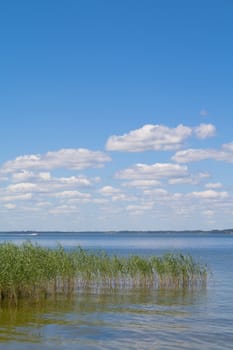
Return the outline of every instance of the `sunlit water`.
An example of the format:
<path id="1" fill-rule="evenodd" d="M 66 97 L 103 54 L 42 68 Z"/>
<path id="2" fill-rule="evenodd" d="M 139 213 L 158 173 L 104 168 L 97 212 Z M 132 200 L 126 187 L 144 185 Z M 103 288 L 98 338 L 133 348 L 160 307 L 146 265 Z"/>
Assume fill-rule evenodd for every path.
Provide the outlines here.
<path id="1" fill-rule="evenodd" d="M 208 264 L 212 272 L 206 289 L 188 290 L 128 290 L 98 294 L 87 292 L 69 298 L 59 297 L 55 300 L 49 300 L 33 304 L 28 300 L 21 303 L 17 307 L 0 306 L 0 349 L 9 350 L 29 350 L 108 349 L 182 349 L 212 350 L 233 349 L 233 235 L 227 234 L 195 234 L 173 233 L 168 234 L 136 233 L 106 234 L 94 233 L 72 234 L 44 234 L 33 235 L 5 234 L 1 233 L 0 242 L 11 241 L 19 244 L 28 239 L 32 241 L 51 248 L 60 243 L 67 249 L 71 249 L 75 246 L 79 245 L 87 249 L 103 249 L 111 254 L 128 255 L 126 254 L 157 255 L 169 251 L 179 251 L 191 253 L 197 259 Z"/>

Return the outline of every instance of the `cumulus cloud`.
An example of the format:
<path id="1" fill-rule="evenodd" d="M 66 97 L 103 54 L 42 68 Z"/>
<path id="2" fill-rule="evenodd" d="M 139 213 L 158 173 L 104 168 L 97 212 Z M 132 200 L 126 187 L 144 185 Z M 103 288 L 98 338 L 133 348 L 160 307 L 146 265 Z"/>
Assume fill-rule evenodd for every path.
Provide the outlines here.
<path id="1" fill-rule="evenodd" d="M 82 175 L 78 176 L 60 177 L 55 177 L 49 172 L 43 171 L 39 172 L 35 169 L 31 170 L 25 170 L 17 169 L 16 171 L 10 174 L 9 179 L 10 182 L 7 186 L 0 188 L 0 202 L 2 202 L 4 208 L 9 209 L 5 204 L 9 203 L 13 205 L 17 205 L 17 210 L 20 211 L 28 210 L 27 208 L 36 208 L 42 212 L 46 211 L 46 207 L 54 207 L 67 204 L 72 201 L 76 203 L 86 203 L 92 201 L 91 191 L 95 190 L 94 185 L 100 181 L 100 177 L 88 178 Z M 78 189 L 85 189 L 87 191 L 78 191 Z M 26 207 L 23 203 L 28 202 Z M 18 203 L 19 201 L 24 201 L 18 205 Z"/>
<path id="2" fill-rule="evenodd" d="M 112 195 L 120 192 L 119 189 L 115 188 L 111 186 L 106 186 L 102 187 L 99 191 L 99 193 L 100 193 L 105 196 L 112 196 Z"/>
<path id="3" fill-rule="evenodd" d="M 171 159 L 179 163 L 185 163 L 199 161 L 209 159 L 216 159 L 216 158 L 218 155 L 216 151 L 215 150 L 207 149 L 185 149 L 187 150 L 183 150 L 176 152 L 176 154 Z"/>
<path id="4" fill-rule="evenodd" d="M 122 184 L 122 186 L 127 187 L 133 187 L 144 188 L 156 186 L 160 186 L 161 184 L 161 182 L 157 180 L 134 180 Z"/>
<path id="5" fill-rule="evenodd" d="M 161 200 L 166 201 L 170 204 L 173 202 L 171 201 L 176 201 L 181 199 L 185 196 L 181 193 L 172 193 L 162 188 L 158 188 L 158 189 L 149 190 L 145 190 L 144 193 L 147 196 L 156 201 L 158 200 L 161 201 Z"/>
<path id="6" fill-rule="evenodd" d="M 59 185 L 63 185 L 74 186 L 72 185 L 79 186 L 89 186 L 91 185 L 91 181 L 85 177 L 81 176 L 77 177 L 76 176 L 73 176 L 69 177 L 65 177 L 57 178 L 53 178 L 53 183 L 57 183 Z"/>
<path id="7" fill-rule="evenodd" d="M 127 202 L 136 200 L 136 197 L 128 194 L 129 193 L 124 193 L 119 189 L 112 186 L 104 186 L 97 191 L 97 193 L 101 194 L 103 197 L 108 199 L 108 201 L 116 202 L 123 201 Z M 97 198 L 92 200 L 94 203 L 94 200 L 97 204 L 96 200 L 98 201 L 99 199 Z M 106 203 L 105 201 L 104 203 Z"/>
<path id="8" fill-rule="evenodd" d="M 79 176 L 63 177 L 59 178 L 50 176 L 42 177 L 41 174 L 33 174 L 30 178 L 30 180 L 35 182 L 20 182 L 14 183 L 6 187 L 6 191 L 9 192 L 22 193 L 29 192 L 33 193 L 34 192 L 48 193 L 47 194 L 55 192 L 59 190 L 74 189 L 82 187 L 85 188 L 91 186 L 92 182 L 95 182 L 95 179 L 91 180 L 83 176 Z"/>
<path id="9" fill-rule="evenodd" d="M 132 200 L 132 198 L 128 197 L 126 194 L 122 193 L 117 193 L 119 194 L 114 194 L 112 197 L 112 201 L 114 202 L 123 201 L 127 201 L 127 202 Z"/>
<path id="10" fill-rule="evenodd" d="M 210 137 L 211 137 L 215 136 L 216 132 L 216 127 L 214 125 L 210 124 L 201 124 L 201 125 L 195 128 L 194 127 L 194 132 L 198 138 L 203 139 Z"/>
<path id="11" fill-rule="evenodd" d="M 75 191 L 74 189 L 74 191 L 70 190 L 71 191 L 64 191 L 56 193 L 53 194 L 54 197 L 59 198 L 65 199 L 70 198 L 90 198 L 91 195 L 88 193 L 83 193 L 79 191 Z"/>
<path id="12" fill-rule="evenodd" d="M 218 189 L 223 187 L 223 185 L 219 182 L 215 182 L 217 183 L 207 183 L 205 186 L 206 188 L 211 189 Z"/>
<path id="13" fill-rule="evenodd" d="M 140 204 L 136 204 L 128 205 L 126 208 L 127 211 L 135 213 L 143 212 L 149 210 L 151 210 L 153 207 L 153 202 L 148 202 L 146 203 L 147 202 Z"/>
<path id="14" fill-rule="evenodd" d="M 50 190 L 51 191 L 54 189 L 58 189 L 73 187 L 88 187 L 92 185 L 94 183 L 99 182 L 99 178 L 94 178 L 90 179 L 82 175 L 78 176 L 62 177 L 54 177 L 50 175 L 46 176 L 47 173 L 39 173 L 38 175 L 34 173 L 34 177 L 30 179 L 35 181 L 34 182 L 38 184 L 41 188 L 45 188 Z"/>
<path id="15" fill-rule="evenodd" d="M 160 125 L 146 124 L 141 128 L 133 130 L 126 134 L 118 136 L 114 135 L 110 137 L 107 141 L 106 145 L 106 149 L 110 151 L 142 152 L 149 150 L 177 150 L 183 145 L 185 140 L 193 134 L 199 138 L 204 139 L 215 135 L 216 129 L 214 125 L 210 124 L 202 124 L 197 127 L 191 127 L 185 126 L 181 124 L 174 128 L 170 128 L 164 125 Z"/>
<path id="16" fill-rule="evenodd" d="M 161 197 L 165 198 L 166 196 L 166 199 L 169 195 L 169 192 L 166 190 L 162 188 L 158 188 L 160 189 L 146 190 L 145 189 L 144 194 L 148 195 L 152 195 L 154 197 L 158 197 L 162 198 Z"/>
<path id="17" fill-rule="evenodd" d="M 109 162 L 111 159 L 109 156 L 102 152 L 98 151 L 91 151 L 87 149 L 80 148 L 78 149 L 63 149 L 56 151 L 47 153 L 43 155 L 28 155 L 20 156 L 3 164 L 1 171 L 3 173 L 7 173 L 16 172 L 17 170 L 21 171 L 21 176 L 29 176 L 28 170 L 33 169 L 39 170 L 40 169 L 48 170 L 52 169 L 61 168 L 69 169 L 80 170 L 88 168 L 95 168 L 102 167 L 105 162 Z"/>
<path id="18" fill-rule="evenodd" d="M 31 171 L 23 170 L 21 170 L 14 173 L 12 173 L 12 181 L 17 182 L 21 182 L 33 180 L 36 181 L 47 181 L 51 179 L 51 174 L 48 172 L 43 172 L 35 173 Z"/>
<path id="19" fill-rule="evenodd" d="M 187 164 L 181 164 L 190 161 L 213 159 L 233 162 L 233 142 L 225 144 L 219 149 L 196 149 L 178 150 L 189 137 L 204 139 L 215 135 L 216 129 L 212 124 L 202 124 L 195 127 L 189 127 L 182 125 L 172 128 L 161 125 L 145 125 L 141 128 L 124 135 L 110 137 L 105 148 L 109 150 L 117 150 L 133 152 L 141 152 L 145 150 L 177 150 L 172 162 L 146 164 L 145 160 L 131 166 L 129 164 L 119 169 L 112 180 L 109 173 L 105 174 L 106 178 L 87 177 L 76 173 L 88 168 L 101 167 L 112 159 L 104 152 L 81 149 L 64 149 L 37 155 L 31 154 L 15 158 L 3 164 L 0 170 L 0 178 L 5 176 L 7 182 L 1 184 L 0 193 L 0 201 L 3 214 L 8 210 L 14 209 L 9 216 L 15 213 L 19 216 L 26 217 L 26 211 L 34 210 L 38 212 L 38 223 L 41 217 L 49 218 L 49 214 L 60 215 L 72 214 L 71 218 L 84 217 L 91 216 L 98 221 L 101 216 L 106 217 L 111 227 L 113 215 L 126 216 L 126 222 L 129 215 L 145 214 L 149 220 L 157 225 L 156 219 L 167 221 L 172 214 L 175 219 L 178 214 L 182 215 L 182 219 L 192 217 L 195 222 L 195 215 L 210 218 L 225 210 L 229 216 L 232 212 L 232 198 L 231 194 L 223 190 L 223 184 L 205 179 L 211 176 L 206 172 L 191 174 Z M 196 185 L 204 181 L 203 186 L 196 191 L 188 186 L 180 190 L 181 186 L 169 186 L 185 184 Z M 147 153 L 148 157 L 153 155 Z"/>
<path id="20" fill-rule="evenodd" d="M 77 207 L 72 205 L 65 205 L 67 204 L 64 205 L 56 206 L 50 209 L 49 212 L 50 214 L 57 215 L 69 214 L 73 213 L 77 213 L 78 211 Z"/>
<path id="21" fill-rule="evenodd" d="M 42 208 L 46 208 L 51 206 L 53 204 L 47 201 L 39 201 L 41 202 L 37 202 L 36 205 L 37 207 Z"/>
<path id="22" fill-rule="evenodd" d="M 200 183 L 203 180 L 210 177 L 210 174 L 206 172 L 202 172 L 194 175 L 190 175 L 182 177 L 180 177 L 169 179 L 168 183 L 171 185 L 182 184 L 189 184 L 196 185 Z"/>
<path id="23" fill-rule="evenodd" d="M 18 201 L 24 201 L 32 199 L 32 194 L 30 193 L 24 193 L 26 194 L 21 194 L 9 195 L 3 196 L 1 197 L 1 201 L 6 202 L 12 202 L 20 200 Z"/>
<path id="24" fill-rule="evenodd" d="M 222 149 L 226 152 L 232 152 L 233 154 L 233 142 L 229 142 L 231 143 L 223 144 Z"/>
<path id="25" fill-rule="evenodd" d="M 212 210 L 206 210 L 202 212 L 202 214 L 208 217 L 211 217 L 215 215 L 215 212 Z"/>
<path id="26" fill-rule="evenodd" d="M 34 192 L 38 190 L 39 190 L 37 185 L 32 183 L 19 183 L 17 184 L 9 185 L 7 188 L 8 191 L 13 192 L 29 192 L 33 191 Z"/>
<path id="27" fill-rule="evenodd" d="M 146 124 L 142 128 L 134 130 L 128 133 L 121 136 L 111 136 L 107 141 L 106 145 L 106 149 L 110 151 L 119 151 L 136 152 L 140 152 L 148 150 L 171 150 L 179 148 L 186 138 L 192 135 L 192 128 L 181 125 L 183 124 L 179 125 L 175 128 L 170 128 L 166 126 L 160 125 L 156 125 Z"/>
<path id="28" fill-rule="evenodd" d="M 17 172 L 12 174 L 12 180 L 16 182 L 19 182 L 29 180 L 33 178 L 34 177 L 34 173 L 32 171 L 24 170 L 20 170 L 22 171 L 17 171 Z"/>
<path id="29" fill-rule="evenodd" d="M 233 142 L 230 143 L 222 145 L 221 149 L 189 149 L 183 150 L 176 152 L 172 159 L 173 160 L 179 163 L 184 163 L 200 161 L 204 160 L 211 159 L 218 161 L 223 161 L 233 163 Z"/>
<path id="30" fill-rule="evenodd" d="M 209 190 L 204 190 L 206 191 L 194 192 L 190 193 L 190 197 L 202 199 L 212 200 L 213 199 L 225 199 L 229 197 L 229 194 L 225 191 L 217 192 L 219 191 Z"/>
<path id="31" fill-rule="evenodd" d="M 187 166 L 182 166 L 178 164 L 166 163 L 156 163 L 151 165 L 143 164 L 139 163 L 132 167 L 120 171 L 116 174 L 116 178 L 122 179 L 137 180 L 155 180 L 164 178 L 185 176 L 188 174 L 188 170 Z"/>
<path id="32" fill-rule="evenodd" d="M 16 205 L 12 203 L 7 203 L 3 206 L 7 209 L 10 209 L 11 210 L 16 208 Z"/>

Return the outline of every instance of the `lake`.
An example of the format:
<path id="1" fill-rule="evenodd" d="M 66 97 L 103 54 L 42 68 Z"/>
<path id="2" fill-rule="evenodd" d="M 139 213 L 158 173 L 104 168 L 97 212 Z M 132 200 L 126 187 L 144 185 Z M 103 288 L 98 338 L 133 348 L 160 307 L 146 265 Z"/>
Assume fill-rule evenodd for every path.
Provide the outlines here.
<path id="1" fill-rule="evenodd" d="M 78 294 L 69 298 L 59 296 L 55 299 L 50 299 L 35 303 L 26 300 L 19 303 L 18 307 L 0 306 L 0 349 L 9 350 L 42 350 L 106 349 L 189 349 L 196 350 L 209 349 L 214 350 L 233 349 L 233 235 L 222 233 L 152 233 L 138 232 L 132 233 L 126 232 L 118 233 L 110 232 L 103 233 L 0 233 L 0 242 L 11 241 L 18 244 L 28 240 L 53 249 L 60 242 L 67 250 L 77 246 L 93 250 L 104 250 L 111 254 L 125 255 L 132 254 L 139 254 L 144 256 L 159 255 L 169 251 L 176 251 L 190 254 L 200 261 L 208 264 L 211 271 L 206 288 L 183 290 L 124 290 L 116 292 L 112 291 L 96 294 L 92 291 Z"/>

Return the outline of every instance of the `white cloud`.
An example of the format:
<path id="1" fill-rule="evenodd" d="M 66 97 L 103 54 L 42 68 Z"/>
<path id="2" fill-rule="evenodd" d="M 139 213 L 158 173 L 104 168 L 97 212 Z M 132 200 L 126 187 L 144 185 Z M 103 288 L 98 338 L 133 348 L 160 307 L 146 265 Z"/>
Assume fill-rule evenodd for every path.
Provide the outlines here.
<path id="1" fill-rule="evenodd" d="M 7 202 L 18 201 L 18 200 L 22 201 L 22 200 L 24 201 L 32 199 L 32 195 L 31 193 L 27 193 L 25 194 L 21 194 L 11 195 L 3 196 L 1 197 L 1 201 Z"/>
<path id="2" fill-rule="evenodd" d="M 68 190 L 66 191 L 58 192 L 53 194 L 54 197 L 59 198 L 65 199 L 70 198 L 89 198 L 92 196 L 88 193 L 84 193 L 77 191 L 73 190 L 75 191 L 70 190 L 69 192 Z"/>
<path id="3" fill-rule="evenodd" d="M 222 145 L 221 149 L 189 149 L 178 151 L 171 159 L 179 163 L 185 163 L 199 161 L 210 159 L 212 159 L 218 161 L 223 161 L 233 163 L 233 142 L 230 143 Z"/>
<path id="4" fill-rule="evenodd" d="M 36 206 L 40 208 L 49 207 L 53 204 L 52 203 L 47 201 L 43 201 L 36 203 Z"/>
<path id="5" fill-rule="evenodd" d="M 161 184 L 161 182 L 157 180 L 134 180 L 122 184 L 122 186 L 127 187 L 133 187 L 144 188 L 156 186 L 160 186 Z"/>
<path id="6" fill-rule="evenodd" d="M 218 189 L 223 187 L 223 185 L 219 182 L 215 182 L 217 183 L 207 183 L 205 186 L 206 188 L 211 189 Z"/>
<path id="7" fill-rule="evenodd" d="M 70 205 L 68 205 L 64 204 L 66 205 L 56 206 L 49 210 L 49 213 L 54 215 L 58 215 L 69 214 L 76 213 L 77 215 L 78 211 L 78 210 L 76 206 Z"/>
<path id="8" fill-rule="evenodd" d="M 118 193 L 120 194 L 116 194 L 112 196 L 112 200 L 113 202 L 122 201 L 132 201 L 136 199 L 135 197 L 129 196 L 123 193 Z"/>
<path id="9" fill-rule="evenodd" d="M 160 189 L 146 190 L 145 189 L 144 193 L 147 197 L 148 196 L 155 201 L 166 201 L 170 204 L 173 202 L 171 201 L 176 201 L 181 199 L 185 196 L 181 193 L 172 193 L 162 188 L 158 188 Z"/>
<path id="10" fill-rule="evenodd" d="M 181 125 L 183 124 L 179 125 L 175 128 L 170 128 L 166 126 L 160 125 L 156 125 L 146 124 L 142 128 L 134 130 L 128 133 L 121 136 L 111 136 L 107 141 L 106 145 L 106 149 L 110 151 L 119 151 L 136 152 L 140 152 L 148 150 L 172 150 L 177 149 L 181 146 L 185 139 L 192 135 L 192 128 Z"/>
<path id="11" fill-rule="evenodd" d="M 72 176 L 70 177 L 63 177 L 55 179 L 53 179 L 54 183 L 56 181 L 57 183 L 65 185 L 69 185 L 84 186 L 89 186 L 91 185 L 91 181 L 88 179 L 84 177 L 79 176 L 79 177 Z"/>
<path id="12" fill-rule="evenodd" d="M 7 188 L 8 191 L 11 192 L 33 192 L 37 190 L 38 190 L 38 186 L 36 184 L 30 183 L 16 183 L 18 184 L 9 185 Z"/>
<path id="13" fill-rule="evenodd" d="M 51 178 L 51 174 L 48 172 L 43 172 L 35 173 L 31 171 L 23 170 L 22 170 L 14 173 L 12 173 L 12 180 L 15 182 L 22 182 L 31 180 L 42 181 L 47 181 Z"/>
<path id="14" fill-rule="evenodd" d="M 107 196 L 112 196 L 112 195 L 120 192 L 119 189 L 115 188 L 111 186 L 106 186 L 102 187 L 99 191 L 102 195 Z"/>
<path id="15" fill-rule="evenodd" d="M 190 197 L 202 199 L 212 200 L 213 199 L 225 199 L 229 197 L 229 194 L 225 191 L 217 192 L 219 191 L 209 190 L 204 190 L 206 191 L 195 192 L 189 193 Z"/>
<path id="16" fill-rule="evenodd" d="M 171 185 L 182 184 L 190 184 L 195 185 L 199 184 L 202 180 L 210 177 L 210 174 L 206 173 L 202 172 L 204 173 L 199 173 L 194 175 L 190 175 L 185 177 L 178 178 L 180 177 L 169 179 L 168 183 Z"/>
<path id="17" fill-rule="evenodd" d="M 158 125 L 146 124 L 142 128 L 130 131 L 128 134 L 118 136 L 114 135 L 110 137 L 107 141 L 106 145 L 106 149 L 110 151 L 142 152 L 149 150 L 177 150 L 183 145 L 185 140 L 190 136 L 195 135 L 199 138 L 204 139 L 215 135 L 216 129 L 214 125 L 210 124 L 202 124 L 197 127 L 191 127 L 185 126 L 181 124 L 174 128 L 170 128 L 166 126 L 162 125 Z"/>
<path id="18" fill-rule="evenodd" d="M 195 128 L 194 127 L 194 132 L 198 138 L 203 139 L 210 137 L 211 137 L 215 136 L 216 132 L 216 127 L 214 125 L 210 124 L 199 124 L 201 125 Z"/>
<path id="19" fill-rule="evenodd" d="M 233 153 L 233 142 L 229 142 L 231 143 L 224 144 L 222 145 L 222 149 L 227 152 Z"/>
<path id="20" fill-rule="evenodd" d="M 180 166 L 179 164 L 165 163 L 157 163 L 150 165 L 145 164 L 141 164 L 139 163 L 132 167 L 118 172 L 115 177 L 120 179 L 139 180 L 155 180 L 164 178 L 185 176 L 188 174 L 188 170 L 187 166 Z"/>
<path id="21" fill-rule="evenodd" d="M 86 230 L 90 227 L 95 228 L 101 223 L 98 229 L 106 228 L 141 229 L 165 228 L 192 227 L 206 224 L 212 218 L 229 222 L 232 213 L 233 201 L 232 194 L 225 191 L 223 183 L 213 181 L 215 174 L 211 179 L 205 180 L 211 175 L 204 171 L 199 173 L 190 173 L 188 164 L 181 164 L 182 162 L 209 159 L 213 159 L 233 162 L 233 142 L 224 144 L 220 149 L 189 149 L 181 151 L 177 151 L 173 158 L 176 162 L 169 162 L 168 157 L 162 159 L 166 154 L 159 154 L 157 158 L 155 154 L 149 153 L 143 156 L 139 154 L 123 158 L 124 165 L 121 169 L 118 162 L 118 171 L 113 178 L 110 172 L 115 166 L 97 178 L 96 173 L 92 169 L 88 178 L 83 169 L 102 166 L 111 159 L 105 152 L 91 151 L 84 149 L 65 149 L 38 155 L 28 155 L 16 158 L 4 163 L 0 170 L 0 176 L 7 177 L 7 183 L 1 183 L 0 192 L 0 214 L 9 221 L 8 216 L 14 218 L 14 226 L 19 219 L 27 224 L 45 228 L 61 223 L 61 229 L 68 227 L 81 228 L 76 224 L 81 221 Z M 147 150 L 177 150 L 182 147 L 188 138 L 192 137 L 203 139 L 214 136 L 216 129 L 212 124 L 202 124 L 196 127 L 190 127 L 179 125 L 175 128 L 170 128 L 160 125 L 146 125 L 140 129 L 131 131 L 127 135 L 110 137 L 107 143 L 107 149 L 133 152 Z M 135 165 L 128 163 L 132 158 L 137 160 Z M 50 219 L 50 214 L 57 215 L 55 219 Z M 199 184 L 198 189 L 190 186 Z M 119 161 L 118 155 L 115 160 Z"/>
<path id="22" fill-rule="evenodd" d="M 134 201 L 136 197 L 131 195 L 129 195 L 125 193 L 123 193 L 118 189 L 114 187 L 110 186 L 105 186 L 98 190 L 98 194 L 99 193 L 106 198 L 107 196 L 112 202 L 123 201 Z"/>
<path id="23" fill-rule="evenodd" d="M 38 177 L 39 180 L 44 181 L 49 181 L 51 178 L 51 174 L 48 172 L 39 172 Z"/>
<path id="24" fill-rule="evenodd" d="M 151 195 L 156 198 L 156 197 L 160 197 L 161 199 L 161 197 L 165 198 L 163 197 L 168 197 L 169 195 L 168 191 L 164 189 L 160 188 L 159 189 L 147 190 L 144 191 L 144 194 L 149 195 Z"/>
<path id="25" fill-rule="evenodd" d="M 184 184 L 196 184 L 197 182 L 194 178 L 190 177 L 180 177 L 182 178 L 177 178 L 169 179 L 168 183 L 171 185 Z"/>
<path id="26" fill-rule="evenodd" d="M 19 180 L 19 182 L 28 180 L 32 178 L 33 176 L 33 172 L 26 170 L 22 170 L 18 172 L 12 174 L 12 180 L 18 182 Z"/>
<path id="27" fill-rule="evenodd" d="M 28 155 L 20 156 L 3 164 L 1 171 L 3 173 L 7 173 L 16 172 L 17 170 L 21 171 L 21 176 L 27 176 L 30 174 L 25 170 L 32 169 L 46 169 L 46 170 L 58 168 L 64 168 L 69 169 L 80 170 L 88 168 L 95 168 L 102 167 L 105 162 L 109 162 L 111 159 L 109 156 L 102 152 L 98 151 L 92 151 L 85 149 L 80 148 L 78 149 L 63 149 L 53 152 L 49 152 L 43 155 Z"/>
<path id="28" fill-rule="evenodd" d="M 9 203 L 15 206 L 15 203 L 21 201 L 28 202 L 25 204 L 21 203 L 17 204 L 17 212 L 22 213 L 29 210 L 28 208 L 46 213 L 48 208 L 66 205 L 70 206 L 69 202 L 73 201 L 77 204 L 83 203 L 92 202 L 92 198 L 91 193 L 85 193 L 76 189 L 81 188 L 88 188 L 88 192 L 93 191 L 92 185 L 100 182 L 100 177 L 94 177 L 90 179 L 82 175 L 78 176 L 60 177 L 53 177 L 50 172 L 39 172 L 33 169 L 33 171 L 25 170 L 22 171 L 17 169 L 16 172 L 11 173 L 9 180 L 11 183 L 4 187 L 0 188 L 0 202 L 8 204 Z M 35 192 L 37 194 L 33 196 Z M 59 209 L 61 213 L 63 212 Z"/>
<path id="29" fill-rule="evenodd" d="M 128 205 L 126 208 L 127 211 L 134 212 L 138 213 L 139 211 L 142 212 L 149 210 L 151 210 L 153 207 L 153 203 L 151 202 L 146 203 L 145 201 L 145 203 L 132 205 Z"/>
<path id="30" fill-rule="evenodd" d="M 206 210 L 202 212 L 203 214 L 204 215 L 208 217 L 210 217 L 214 216 L 215 212 L 212 210 Z"/>
<path id="31" fill-rule="evenodd" d="M 16 205 L 12 203 L 7 203 L 3 206 L 7 209 L 10 209 L 11 210 L 16 208 Z"/>
<path id="32" fill-rule="evenodd" d="M 14 183 L 8 186 L 6 189 L 9 192 L 27 192 L 25 191 L 32 192 L 51 193 L 64 190 L 71 189 L 76 189 L 77 187 L 82 188 L 91 187 L 93 183 L 99 182 L 99 178 L 88 179 L 84 176 L 57 177 L 53 177 L 49 172 L 38 172 L 40 173 L 32 172 L 18 172 L 12 174 L 12 180 Z M 30 182 L 17 182 L 22 179 L 30 180 Z"/>
<path id="33" fill-rule="evenodd" d="M 207 149 L 188 149 L 186 150 L 178 151 L 171 159 L 179 163 L 185 163 L 199 161 L 209 159 L 216 159 L 217 156 L 217 152 L 213 150 Z"/>
<path id="34" fill-rule="evenodd" d="M 103 198 L 95 198 L 91 199 L 91 202 L 97 204 L 105 204 L 109 203 L 109 199 Z"/>

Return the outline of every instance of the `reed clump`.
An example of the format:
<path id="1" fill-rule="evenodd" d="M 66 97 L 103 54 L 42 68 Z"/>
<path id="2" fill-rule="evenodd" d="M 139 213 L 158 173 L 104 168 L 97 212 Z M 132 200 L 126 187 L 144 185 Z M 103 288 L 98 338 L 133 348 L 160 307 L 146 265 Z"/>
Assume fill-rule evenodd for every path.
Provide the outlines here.
<path id="1" fill-rule="evenodd" d="M 134 255 L 126 257 L 122 257 L 109 255 L 104 252 L 93 252 L 85 250 L 79 247 L 71 251 L 66 251 L 61 245 L 54 249 L 47 248 L 27 242 L 19 246 L 12 243 L 7 242 L 0 245 L 0 301 L 7 300 L 17 304 L 18 299 L 27 297 L 34 298 L 38 298 L 45 297 L 52 294 L 63 293 L 68 294 L 80 291 L 86 288 L 91 288 L 97 291 L 108 288 L 112 289 L 123 288 L 188 288 L 205 284 L 207 279 L 207 270 L 206 266 L 197 262 L 189 255 L 184 255 L 180 253 L 169 253 L 159 257 L 154 256 L 147 258 Z"/>

